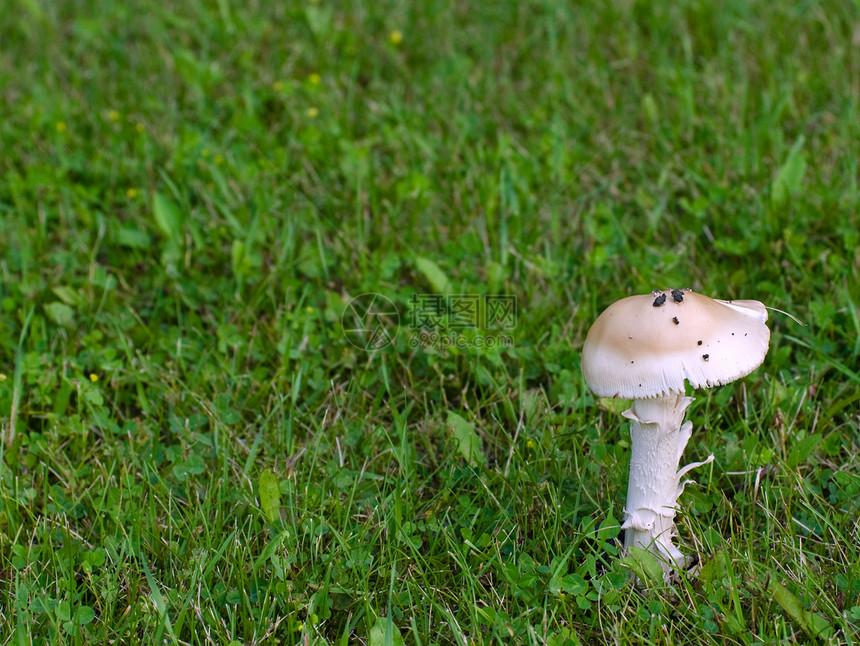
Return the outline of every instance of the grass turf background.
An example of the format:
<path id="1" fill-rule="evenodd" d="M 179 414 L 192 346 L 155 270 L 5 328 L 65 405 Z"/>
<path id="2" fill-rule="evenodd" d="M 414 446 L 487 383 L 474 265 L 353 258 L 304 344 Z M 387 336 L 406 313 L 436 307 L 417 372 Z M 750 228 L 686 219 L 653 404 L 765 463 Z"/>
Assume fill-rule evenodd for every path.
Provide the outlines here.
<path id="1" fill-rule="evenodd" d="M 821 638 L 856 644 L 860 620 L 858 425 L 860 350 L 857 184 L 860 11 L 850 3 L 650 3 L 260 2 L 15 2 L 0 17 L 0 409 L 5 437 L 0 472 L 0 643 L 400 643 L 420 644 L 763 643 Z M 629 445 L 618 407 L 590 396 L 579 373 L 579 351 L 587 328 L 604 306 L 628 294 L 687 284 L 713 297 L 758 299 L 800 317 L 806 328 L 773 312 L 771 350 L 762 368 L 741 382 L 700 394 L 688 413 L 696 429 L 685 459 L 717 458 L 682 496 L 681 541 L 706 562 L 701 576 L 643 594 L 632 588 L 618 550 Z M 382 293 L 406 315 L 412 294 L 434 292 L 515 295 L 519 317 L 512 348 L 415 349 L 405 324 L 390 347 L 370 354 L 347 343 L 340 318 L 352 296 Z"/>

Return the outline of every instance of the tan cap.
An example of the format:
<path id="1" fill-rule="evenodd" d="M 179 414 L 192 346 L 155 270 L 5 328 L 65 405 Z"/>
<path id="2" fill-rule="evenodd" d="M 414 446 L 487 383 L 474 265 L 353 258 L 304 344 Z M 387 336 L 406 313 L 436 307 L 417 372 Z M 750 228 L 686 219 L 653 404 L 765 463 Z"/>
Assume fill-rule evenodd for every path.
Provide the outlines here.
<path id="1" fill-rule="evenodd" d="M 598 396 L 642 399 L 685 391 L 685 379 L 695 388 L 710 387 L 731 382 L 750 373 L 762 363 L 768 349 L 770 332 L 766 324 L 767 312 L 763 304 L 753 300 L 726 301 L 713 299 L 685 290 L 675 289 L 628 297 L 615 302 L 601 314 L 588 332 L 582 355 L 582 371 L 588 385 Z"/>

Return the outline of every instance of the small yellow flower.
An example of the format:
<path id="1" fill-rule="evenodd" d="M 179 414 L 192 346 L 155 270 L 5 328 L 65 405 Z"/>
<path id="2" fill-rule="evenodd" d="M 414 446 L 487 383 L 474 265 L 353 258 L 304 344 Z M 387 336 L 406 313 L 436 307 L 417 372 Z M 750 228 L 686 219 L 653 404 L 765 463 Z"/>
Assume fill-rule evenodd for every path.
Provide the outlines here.
<path id="1" fill-rule="evenodd" d="M 392 30 L 389 35 L 389 40 L 392 44 L 396 45 L 402 42 L 403 38 L 403 33 L 399 30 Z"/>
<path id="2" fill-rule="evenodd" d="M 527 447 L 530 449 L 534 449 L 536 445 L 536 443 L 532 440 L 528 440 L 527 443 Z"/>
<path id="3" fill-rule="evenodd" d="M 67 128 L 66 124 L 64 121 L 60 121 L 56 123 L 56 130 L 61 133 L 65 132 Z"/>
<path id="4" fill-rule="evenodd" d="M 109 120 L 115 122 L 119 121 L 120 117 L 120 113 L 118 111 L 114 110 L 110 110 L 107 115 Z"/>
<path id="5" fill-rule="evenodd" d="M 284 81 L 275 81 L 272 85 L 272 89 L 277 92 L 281 92 L 284 88 L 285 86 L 283 82 Z"/>
<path id="6" fill-rule="evenodd" d="M 138 122 L 135 126 L 135 130 L 140 134 L 142 134 L 145 132 L 145 128 L 143 124 Z"/>
<path id="7" fill-rule="evenodd" d="M 217 166 L 223 163 L 224 159 L 222 155 L 218 154 L 213 158 Z"/>
<path id="8" fill-rule="evenodd" d="M 316 107 L 311 107 L 307 109 L 307 116 L 311 118 L 316 118 L 319 114 L 319 109 Z"/>
<path id="9" fill-rule="evenodd" d="M 311 73 L 308 78 L 309 82 L 314 85 L 318 85 L 321 81 L 321 76 L 317 73 Z"/>
<path id="10" fill-rule="evenodd" d="M 310 306 L 306 306 L 305 311 L 308 313 L 312 313 L 314 312 L 314 308 Z"/>
<path id="11" fill-rule="evenodd" d="M 89 378 L 91 382 L 95 383 L 99 381 L 99 377 L 98 375 L 94 373 L 90 373 Z"/>
<path id="12" fill-rule="evenodd" d="M 0 374 L 0 383 L 6 381 L 7 377 L 5 374 L 1 373 Z"/>
<path id="13" fill-rule="evenodd" d="M 137 197 L 138 193 L 138 191 L 134 188 L 128 188 L 126 192 L 126 196 L 130 199 Z"/>

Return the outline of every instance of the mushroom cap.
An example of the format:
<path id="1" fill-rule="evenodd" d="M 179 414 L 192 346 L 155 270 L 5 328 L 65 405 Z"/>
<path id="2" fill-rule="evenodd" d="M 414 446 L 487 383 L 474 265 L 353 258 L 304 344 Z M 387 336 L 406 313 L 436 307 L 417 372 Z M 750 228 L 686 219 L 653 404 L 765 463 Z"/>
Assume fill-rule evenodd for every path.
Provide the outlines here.
<path id="1" fill-rule="evenodd" d="M 770 332 L 766 324 L 767 312 L 763 304 L 755 300 L 716 301 L 687 289 L 658 291 L 624 298 L 609 306 L 597 319 L 588 332 L 582 354 L 582 372 L 589 387 L 599 396 L 632 399 L 645 399 L 673 393 L 685 393 L 685 379 L 695 388 L 715 386 L 731 382 L 750 373 L 762 363 L 768 349 Z"/>

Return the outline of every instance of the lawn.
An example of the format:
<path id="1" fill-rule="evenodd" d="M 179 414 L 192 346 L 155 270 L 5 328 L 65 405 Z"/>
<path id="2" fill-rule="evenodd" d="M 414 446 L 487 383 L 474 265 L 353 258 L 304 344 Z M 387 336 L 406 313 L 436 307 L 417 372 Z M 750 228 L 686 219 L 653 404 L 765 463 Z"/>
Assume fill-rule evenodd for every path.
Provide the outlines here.
<path id="1" fill-rule="evenodd" d="M 860 131 L 860 7 L 844 2 L 496 2 L 323 0 L 277 1 L 6 0 L 0 21 L 0 644 L 486 645 L 859 643 L 860 639 L 860 222 L 858 206 Z M 688 285 L 708 296 L 759 300 L 794 317 L 770 311 L 771 345 L 762 367 L 736 383 L 696 393 L 687 415 L 695 426 L 684 463 L 715 456 L 680 498 L 679 545 L 700 559 L 702 570 L 666 583 L 620 549 L 630 447 L 623 402 L 592 396 L 579 370 L 584 336 L 599 313 L 620 297 Z"/>

